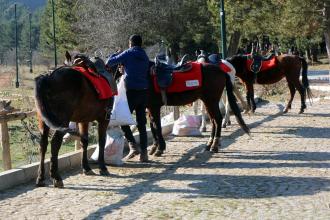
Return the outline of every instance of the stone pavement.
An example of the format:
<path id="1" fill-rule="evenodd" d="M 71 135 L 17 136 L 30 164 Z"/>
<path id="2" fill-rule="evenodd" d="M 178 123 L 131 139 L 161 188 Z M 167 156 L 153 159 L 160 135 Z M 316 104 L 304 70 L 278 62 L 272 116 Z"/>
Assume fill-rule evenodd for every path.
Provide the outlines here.
<path id="1" fill-rule="evenodd" d="M 168 148 L 163 158 L 150 158 L 154 161 L 149 164 L 142 164 L 136 161 L 128 162 L 122 167 L 109 167 L 111 177 L 85 176 L 74 170 L 65 174 L 65 189 L 58 189 L 51 187 L 35 188 L 33 183 L 16 187 L 0 193 L 0 219 L 162 219 L 330 219 L 330 100 L 322 99 L 307 108 L 305 114 L 297 115 L 299 105 L 294 103 L 292 111 L 284 116 L 280 113 L 283 108 L 282 104 L 266 104 L 258 108 L 256 115 L 244 117 L 252 132 L 251 138 L 243 134 L 236 124 L 223 130 L 222 150 L 219 154 L 202 153 L 203 145 L 207 140 L 209 132 L 204 133 L 204 137 L 168 137 Z"/>

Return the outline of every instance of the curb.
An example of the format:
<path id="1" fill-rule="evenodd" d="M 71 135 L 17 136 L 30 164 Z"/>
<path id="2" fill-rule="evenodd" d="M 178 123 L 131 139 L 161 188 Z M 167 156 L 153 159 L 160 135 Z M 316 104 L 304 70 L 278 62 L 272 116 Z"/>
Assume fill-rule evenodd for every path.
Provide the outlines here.
<path id="1" fill-rule="evenodd" d="M 39 165 L 39 161 L 31 164 L 25 165 L 18 168 L 5 171 L 0 173 L 0 191 L 28 182 L 37 178 L 38 171 Z M 81 165 L 81 158 L 82 150 L 72 152 L 61 155 L 58 158 L 58 167 L 60 172 L 80 167 Z M 172 132 L 172 130 L 174 123 L 170 123 L 162 127 L 162 132 L 164 136 L 165 136 Z M 49 173 L 50 159 L 45 159 L 45 173 L 46 177 L 49 177 Z M 88 147 L 88 159 L 91 156 L 97 146 L 98 145 L 92 145 Z M 150 129 L 147 130 L 148 138 L 148 142 L 151 143 L 152 141 L 152 135 Z M 134 137 L 139 144 L 139 134 L 135 132 Z"/>

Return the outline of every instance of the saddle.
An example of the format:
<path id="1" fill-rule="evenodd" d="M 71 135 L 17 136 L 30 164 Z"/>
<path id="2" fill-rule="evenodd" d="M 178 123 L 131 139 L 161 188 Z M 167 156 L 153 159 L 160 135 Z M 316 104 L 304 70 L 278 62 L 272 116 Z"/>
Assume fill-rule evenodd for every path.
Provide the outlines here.
<path id="1" fill-rule="evenodd" d="M 182 57 L 182 59 L 176 65 L 172 65 L 168 64 L 166 60 L 164 59 L 162 55 L 157 55 L 155 58 L 155 62 L 154 71 L 153 71 L 156 77 L 156 81 L 160 89 L 161 94 L 163 103 L 167 105 L 166 89 L 172 84 L 173 80 L 173 72 L 187 72 L 192 69 L 192 65 L 191 63 L 187 63 L 188 59 L 188 55 L 187 54 Z"/>
<path id="2" fill-rule="evenodd" d="M 106 68 L 104 61 L 101 58 L 97 57 L 90 58 L 85 55 L 81 54 L 79 54 L 74 57 L 73 65 L 82 67 L 88 71 L 88 73 L 98 77 L 102 76 L 102 77 L 106 79 L 113 93 L 116 94 L 118 93 L 117 86 L 112 74 L 107 71 Z"/>
<path id="3" fill-rule="evenodd" d="M 256 55 L 252 55 L 250 69 L 254 74 L 259 73 L 262 67 L 263 63 L 271 60 L 274 56 L 273 54 L 270 55 L 265 57 L 265 56 Z"/>
<path id="4" fill-rule="evenodd" d="M 188 55 L 186 55 L 175 65 L 171 65 L 167 63 L 167 61 L 160 59 L 160 56 L 156 56 L 155 61 L 155 65 L 154 70 L 157 80 L 157 82 L 160 88 L 165 89 L 171 85 L 173 80 L 173 72 L 186 72 L 190 70 L 191 70 L 192 66 L 190 63 L 187 63 L 188 59 Z"/>

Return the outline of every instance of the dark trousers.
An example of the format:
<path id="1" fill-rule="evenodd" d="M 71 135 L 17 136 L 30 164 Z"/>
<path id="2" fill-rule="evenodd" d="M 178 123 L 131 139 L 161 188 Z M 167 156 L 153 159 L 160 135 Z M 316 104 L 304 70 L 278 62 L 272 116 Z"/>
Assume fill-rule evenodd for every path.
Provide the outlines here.
<path id="1" fill-rule="evenodd" d="M 127 90 L 126 92 L 129 108 L 131 112 L 135 111 L 136 117 L 137 127 L 139 132 L 140 142 L 140 146 L 141 150 L 146 150 L 148 145 L 147 146 L 147 142 L 146 121 L 147 123 L 146 116 L 146 109 L 148 97 L 148 90 Z M 131 130 L 129 126 L 121 126 L 121 127 L 124 132 L 125 136 L 129 143 L 130 142 L 135 143 L 135 140 Z"/>

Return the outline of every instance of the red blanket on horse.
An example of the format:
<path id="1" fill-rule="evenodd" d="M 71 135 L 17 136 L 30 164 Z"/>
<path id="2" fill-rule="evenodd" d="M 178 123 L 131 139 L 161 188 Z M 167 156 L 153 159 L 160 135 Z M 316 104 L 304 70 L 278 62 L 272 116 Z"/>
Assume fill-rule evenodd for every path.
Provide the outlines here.
<path id="1" fill-rule="evenodd" d="M 174 71 L 172 76 L 173 78 L 172 83 L 166 90 L 167 93 L 174 93 L 187 91 L 196 89 L 201 87 L 202 85 L 202 80 L 201 63 L 195 62 L 191 62 L 189 63 L 193 66 L 190 70 L 183 72 L 178 72 Z M 155 90 L 155 91 L 159 93 L 160 91 L 155 74 L 152 74 L 152 78 Z"/>
<path id="2" fill-rule="evenodd" d="M 276 58 L 275 56 L 269 60 L 265 61 L 262 61 L 260 70 L 258 71 L 260 72 L 268 70 L 276 66 Z M 251 68 L 252 62 L 253 64 L 253 59 L 247 59 L 246 65 L 248 70 L 252 71 L 253 72 Z"/>
<path id="3" fill-rule="evenodd" d="M 73 69 L 80 72 L 81 73 L 91 82 L 99 96 L 99 99 L 107 99 L 115 95 L 112 91 L 110 86 L 106 79 L 100 75 L 95 74 L 93 70 L 77 66 L 72 67 L 72 69 Z"/>

